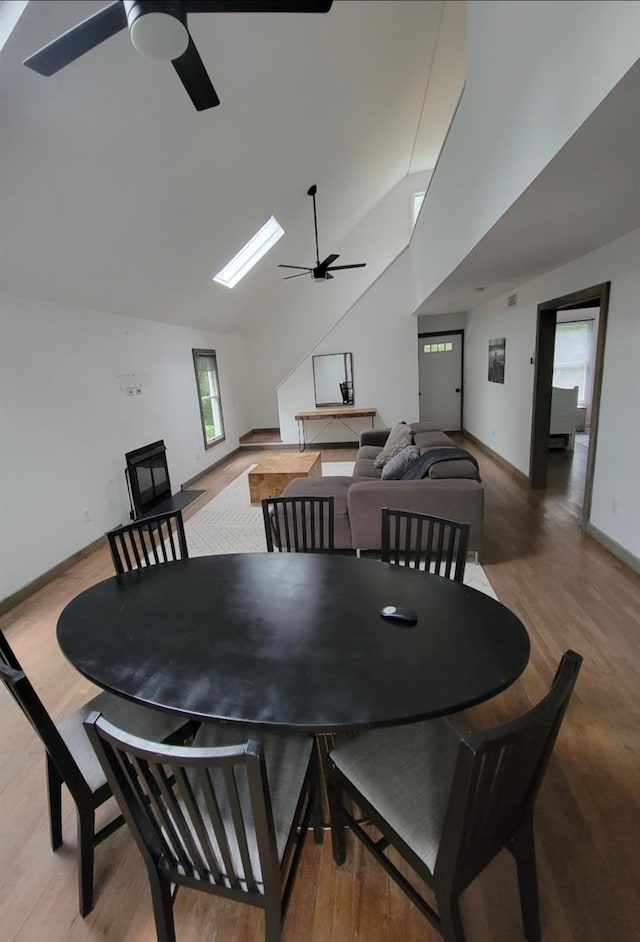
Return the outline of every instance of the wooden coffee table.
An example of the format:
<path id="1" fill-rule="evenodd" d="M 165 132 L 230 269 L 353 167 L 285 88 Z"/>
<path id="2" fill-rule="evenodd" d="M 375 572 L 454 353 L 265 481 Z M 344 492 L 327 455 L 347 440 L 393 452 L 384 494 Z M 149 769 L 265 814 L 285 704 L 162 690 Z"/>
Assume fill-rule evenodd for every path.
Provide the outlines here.
<path id="1" fill-rule="evenodd" d="M 251 503 L 257 503 L 266 498 L 280 497 L 287 485 L 294 479 L 302 477 L 322 477 L 321 452 L 306 451 L 302 453 L 285 453 L 274 456 L 261 462 L 248 473 Z"/>

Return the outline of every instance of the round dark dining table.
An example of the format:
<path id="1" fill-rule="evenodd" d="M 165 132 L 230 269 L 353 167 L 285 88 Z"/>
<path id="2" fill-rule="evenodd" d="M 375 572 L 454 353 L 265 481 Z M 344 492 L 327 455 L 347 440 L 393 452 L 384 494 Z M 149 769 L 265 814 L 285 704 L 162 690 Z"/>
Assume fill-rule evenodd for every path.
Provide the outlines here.
<path id="1" fill-rule="evenodd" d="M 135 701 L 195 718 L 238 722 L 310 732 L 351 730 L 437 717 L 484 701 L 514 683 L 527 664 L 531 645 L 525 628 L 513 612 L 483 592 L 441 577 L 375 560 L 327 554 L 255 553 L 198 557 L 157 565 L 110 578 L 82 592 L 65 607 L 58 620 L 57 635 L 62 652 L 81 673 L 102 688 Z M 410 607 L 417 613 L 417 624 L 405 626 L 382 619 L 380 610 L 389 605 Z"/>

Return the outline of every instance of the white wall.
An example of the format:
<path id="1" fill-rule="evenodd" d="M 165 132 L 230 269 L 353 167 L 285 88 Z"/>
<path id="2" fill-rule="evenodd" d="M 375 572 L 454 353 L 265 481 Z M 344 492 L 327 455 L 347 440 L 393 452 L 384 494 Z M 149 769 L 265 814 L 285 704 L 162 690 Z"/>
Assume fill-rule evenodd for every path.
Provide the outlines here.
<path id="1" fill-rule="evenodd" d="M 466 325 L 466 312 L 451 313 L 428 315 L 422 315 L 418 317 L 418 333 L 425 333 L 457 330 L 464 329 Z"/>
<path id="2" fill-rule="evenodd" d="M 418 420 L 418 365 L 416 319 L 409 315 L 408 278 L 408 252 L 406 249 L 317 346 L 312 352 L 316 354 L 352 352 L 355 406 L 378 409 L 375 426 L 387 427 L 402 419 L 409 422 Z M 315 408 L 312 362 L 311 353 L 278 389 L 279 420 L 283 442 L 297 442 L 297 427 L 294 416 L 297 411 Z M 317 442 L 354 441 L 352 435 L 336 421 L 320 435 L 324 423 L 318 421 L 307 423 L 308 438 L 318 435 Z M 356 430 L 370 427 L 370 419 L 355 419 L 348 423 Z"/>
<path id="3" fill-rule="evenodd" d="M 413 311 L 443 282 L 557 153 L 640 56 L 640 3 L 636 0 L 593 0 L 581 2 L 562 0 L 474 0 L 468 4 L 468 64 L 466 88 L 434 174 L 411 243 L 411 298 Z"/>
<path id="4" fill-rule="evenodd" d="M 125 452 L 158 439 L 165 439 L 172 491 L 238 446 L 238 437 L 249 428 L 241 383 L 246 358 L 243 338 L 60 306 L 0 294 L 0 589 L 0 599 L 13 593 L 127 518 L 129 508 L 123 468 Z M 198 401 L 191 350 L 199 347 L 217 350 L 227 441 L 205 451 L 200 426 Z M 140 396 L 128 397 L 120 387 L 122 375 L 143 374 L 145 386 Z M 89 508 L 90 522 L 83 521 L 83 508 Z"/>
<path id="5" fill-rule="evenodd" d="M 640 353 L 640 229 L 573 262 L 517 288 L 518 306 L 507 310 L 507 295 L 469 311 L 465 336 L 465 428 L 524 473 L 528 475 L 531 431 L 534 368 L 529 361 L 534 355 L 538 304 L 610 280 L 611 288 L 591 514 L 592 524 L 635 556 L 640 558 L 640 491 L 637 484 L 640 461 L 640 437 L 637 433 L 637 417 L 640 413 L 640 384 L 637 376 Z M 505 385 L 487 382 L 488 339 L 506 337 Z"/>
<path id="6" fill-rule="evenodd" d="M 334 280 L 315 284 L 305 277 L 283 283 L 282 306 L 261 312 L 261 321 L 250 336 L 249 350 L 250 360 L 246 374 L 246 384 L 253 428 L 272 427 L 278 425 L 278 406 L 275 390 L 362 295 L 409 242 L 412 220 L 411 216 L 412 192 L 426 189 L 429 173 L 418 173 L 403 178 L 348 235 L 343 241 L 333 245 L 324 245 L 320 236 L 321 258 L 331 252 L 340 252 L 339 264 L 366 262 L 366 268 L 335 273 Z M 304 264 L 303 254 L 301 260 L 293 258 L 292 262 Z"/>

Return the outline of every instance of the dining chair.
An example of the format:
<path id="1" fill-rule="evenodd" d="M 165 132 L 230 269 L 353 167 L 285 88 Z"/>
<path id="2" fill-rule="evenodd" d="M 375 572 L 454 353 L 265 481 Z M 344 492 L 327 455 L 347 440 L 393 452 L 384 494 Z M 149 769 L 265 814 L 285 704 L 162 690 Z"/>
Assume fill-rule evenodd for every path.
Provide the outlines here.
<path id="1" fill-rule="evenodd" d="M 313 743 L 310 737 L 204 723 L 190 746 L 166 746 L 129 735 L 94 712 L 84 725 L 127 823 L 139 847 L 148 871 L 158 942 L 175 942 L 173 902 L 178 887 L 185 886 L 263 908 L 265 916 L 265 942 L 280 942 L 282 925 L 311 818 L 313 799 Z"/>
<path id="2" fill-rule="evenodd" d="M 62 845 L 62 784 L 66 785 L 76 806 L 77 818 L 77 851 L 79 886 L 79 911 L 85 917 L 93 907 L 94 849 L 124 823 L 122 816 L 116 817 L 96 832 L 95 826 L 95 811 L 112 797 L 112 792 L 83 728 L 83 721 L 91 712 L 98 710 L 129 731 L 160 740 L 181 739 L 192 731 L 194 724 L 185 724 L 184 719 L 133 704 L 107 693 L 100 694 L 56 724 L 52 719 L 24 672 L 6 637 L 0 631 L 0 679 L 20 708 L 41 740 L 45 749 L 51 847 L 55 851 Z"/>
<path id="3" fill-rule="evenodd" d="M 189 557 L 181 510 L 153 515 L 113 529 L 106 533 L 115 570 L 119 574 L 155 564 Z"/>
<path id="4" fill-rule="evenodd" d="M 291 497 L 269 498 L 262 500 L 262 506 L 266 540 L 268 552 L 334 552 L 334 496 Z"/>
<path id="5" fill-rule="evenodd" d="M 470 528 L 469 524 L 411 511 L 383 508 L 381 522 L 381 560 L 433 572 L 459 582 L 463 581 Z"/>
<path id="6" fill-rule="evenodd" d="M 458 897 L 504 846 L 512 853 L 516 862 L 523 924 L 527 942 L 537 942 L 541 939 L 533 825 L 534 804 L 583 659 L 574 651 L 565 652 L 548 694 L 527 713 L 494 729 L 460 735 L 447 722 L 437 720 L 366 732 L 332 751 L 330 758 L 330 792 L 334 859 L 339 866 L 346 860 L 345 825 L 350 828 L 447 942 L 465 942 Z M 424 899 L 384 852 L 391 846 L 434 891 L 438 912 Z M 346 795 L 383 835 L 375 841 L 344 805 Z"/>

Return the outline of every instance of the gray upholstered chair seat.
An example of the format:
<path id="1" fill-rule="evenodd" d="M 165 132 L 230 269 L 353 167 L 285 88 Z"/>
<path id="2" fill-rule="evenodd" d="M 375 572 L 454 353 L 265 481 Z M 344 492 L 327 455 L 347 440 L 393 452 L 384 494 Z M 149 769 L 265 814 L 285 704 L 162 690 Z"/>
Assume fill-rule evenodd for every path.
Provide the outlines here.
<path id="1" fill-rule="evenodd" d="M 57 724 L 59 733 L 73 756 L 91 790 L 95 792 L 106 783 L 106 778 L 87 736 L 83 723 L 89 714 L 95 711 L 102 713 L 110 722 L 133 735 L 156 742 L 162 742 L 178 730 L 186 721 L 184 717 L 163 712 L 132 703 L 122 698 L 103 692 L 95 697 Z"/>
<path id="2" fill-rule="evenodd" d="M 368 731 L 348 741 L 331 752 L 331 758 L 336 766 L 352 783 L 433 873 L 460 742 L 455 730 L 443 719 Z"/>
<path id="3" fill-rule="evenodd" d="M 269 789 L 279 864 L 283 861 L 284 854 L 313 749 L 313 741 L 310 736 L 268 732 L 264 729 L 241 725 L 203 723 L 193 740 L 193 747 L 217 748 L 243 744 L 252 739 L 262 744 Z M 254 829 L 247 829 L 248 846 L 254 874 L 258 875 L 261 871 Z M 238 790 L 245 820 L 251 819 L 249 794 L 247 780 L 243 777 L 238 780 Z M 234 832 L 230 819 L 230 808 L 225 800 L 220 809 L 227 833 L 230 838 Z M 242 872 L 237 844 L 230 839 L 231 855 L 238 872 Z M 202 803 L 202 795 L 195 786 L 196 799 L 203 809 L 203 816 L 206 821 L 208 815 Z M 215 844 L 215 838 L 211 830 L 210 838 Z"/>
<path id="4" fill-rule="evenodd" d="M 346 861 L 345 825 L 354 833 L 446 942 L 466 942 L 458 898 L 503 848 L 508 849 L 516 860 L 524 935 L 529 942 L 541 941 L 533 819 L 536 798 L 583 659 L 573 651 L 565 652 L 547 695 L 522 715 L 492 729 L 460 733 L 445 719 L 366 733 L 330 752 L 331 792 L 331 826 L 334 860 L 339 866 Z M 351 809 L 352 802 L 370 818 L 382 837 L 376 841 Z M 435 899 L 428 899 L 411 877 L 415 875 L 426 883 Z M 408 876 L 387 852 L 391 848 L 413 872 Z"/>

